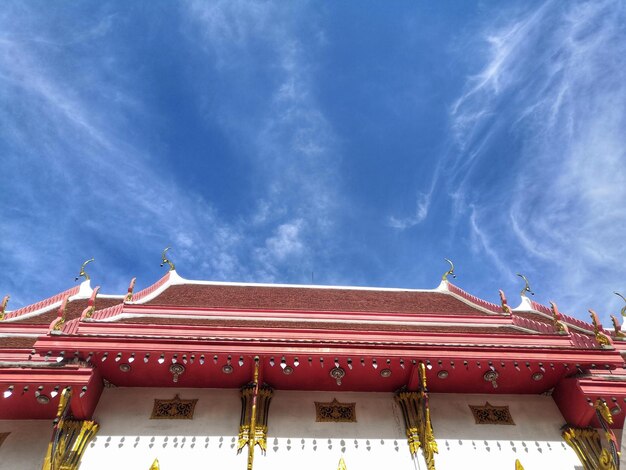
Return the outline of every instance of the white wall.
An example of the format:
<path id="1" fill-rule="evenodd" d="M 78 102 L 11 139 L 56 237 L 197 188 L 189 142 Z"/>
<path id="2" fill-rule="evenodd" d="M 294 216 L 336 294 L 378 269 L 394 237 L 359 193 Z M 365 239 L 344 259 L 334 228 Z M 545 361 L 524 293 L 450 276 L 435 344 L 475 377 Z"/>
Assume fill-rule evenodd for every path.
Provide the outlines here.
<path id="1" fill-rule="evenodd" d="M 0 448 L 0 470 L 41 470 L 42 465 L 48 445 L 50 441 L 53 427 L 52 420 L 0 420 L 0 433 L 11 432 Z"/>
<path id="2" fill-rule="evenodd" d="M 515 459 L 519 459 L 526 470 L 562 469 L 566 470 L 583 469 L 574 451 L 562 440 L 560 428 L 565 422 L 551 397 L 531 395 L 484 395 L 432 394 L 430 401 L 432 422 L 440 453 L 436 458 L 437 470 L 451 470 L 462 469 L 466 470 L 509 469 L 513 470 Z M 492 405 L 508 405 L 515 425 L 477 425 L 468 405 L 484 405 L 487 400 Z"/>
<path id="3" fill-rule="evenodd" d="M 99 433 L 86 450 L 81 470 L 148 469 L 155 457 L 159 458 L 162 470 L 227 469 L 246 469 L 247 448 L 238 456 L 235 449 L 241 405 L 238 390 L 119 388 L 105 389 L 94 416 L 101 426 Z M 385 393 L 349 393 L 276 391 L 270 408 L 268 450 L 266 457 L 256 450 L 255 470 L 324 470 L 335 470 L 342 454 L 349 470 L 426 469 L 423 460 L 412 462 L 407 446 L 401 414 L 393 401 L 393 395 Z M 431 416 L 439 450 L 436 460 L 437 470 L 514 470 L 514 460 L 519 457 L 526 470 L 572 470 L 581 468 L 573 450 L 562 441 L 559 430 L 564 421 L 551 397 L 531 396 L 432 394 L 431 399 Z M 0 421 L 0 432 L 12 432 L 0 448 L 0 470 L 40 470 L 53 423 L 43 421 Z M 154 398 L 172 399 L 176 392 L 183 398 L 199 398 L 193 420 L 150 420 Z M 316 423 L 314 401 L 330 401 L 334 398 L 342 402 L 356 402 L 357 423 Z M 516 425 L 476 425 L 468 405 L 483 405 L 487 400 L 494 405 L 508 405 Z"/>

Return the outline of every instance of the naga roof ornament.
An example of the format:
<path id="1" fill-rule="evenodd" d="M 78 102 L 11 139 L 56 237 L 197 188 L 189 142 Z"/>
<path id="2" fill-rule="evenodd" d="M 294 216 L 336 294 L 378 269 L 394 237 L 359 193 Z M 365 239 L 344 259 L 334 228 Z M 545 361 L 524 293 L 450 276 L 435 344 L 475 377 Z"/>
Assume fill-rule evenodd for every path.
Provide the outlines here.
<path id="1" fill-rule="evenodd" d="M 550 301 L 551 310 L 553 318 L 553 325 L 556 333 L 561 334 L 568 334 L 569 332 L 567 326 L 562 322 L 563 318 L 559 311 L 557 306 L 555 302 Z"/>
<path id="2" fill-rule="evenodd" d="M 499 290 L 499 294 L 500 296 L 502 309 L 503 313 L 505 313 L 509 315 L 512 314 L 512 310 L 510 306 L 508 305 L 506 296 L 505 295 L 503 291 L 504 290 Z"/>
<path id="3" fill-rule="evenodd" d="M 125 297 L 124 302 L 127 302 L 132 301 L 134 288 L 135 286 L 136 281 L 136 277 L 131 279 L 126 296 Z"/>
<path id="4" fill-rule="evenodd" d="M 92 294 L 89 300 L 88 299 L 88 304 L 86 308 L 83 312 L 81 316 L 81 319 L 87 318 L 91 318 L 96 310 L 95 304 L 96 302 L 96 298 L 100 289 L 100 286 L 97 286 L 92 292 Z"/>
<path id="5" fill-rule="evenodd" d="M 602 332 L 602 326 L 599 321 L 598 317 L 595 311 L 591 309 L 589 309 L 590 316 L 592 321 L 595 338 L 599 345 L 603 347 L 611 347 L 612 343 L 611 339 L 607 335 Z"/>
<path id="6" fill-rule="evenodd" d="M 2 321 L 3 320 L 5 315 L 6 307 L 11 296 L 7 295 L 2 299 L 2 301 L 0 304 L 0 321 Z"/>
<path id="7" fill-rule="evenodd" d="M 175 266 L 173 262 L 169 259 L 167 257 L 167 253 L 170 249 L 170 247 L 167 247 L 163 250 L 162 255 L 162 261 L 160 265 L 162 268 L 165 264 L 169 264 L 169 268 L 170 272 L 175 270 Z"/>
<path id="8" fill-rule="evenodd" d="M 75 281 L 79 281 L 80 277 L 84 277 L 84 280 L 90 280 L 90 276 L 88 274 L 85 270 L 85 267 L 96 259 L 92 258 L 90 259 L 85 261 L 82 265 L 80 271 L 78 275 L 75 279 Z"/>
<path id="9" fill-rule="evenodd" d="M 450 259 L 444 258 L 444 260 L 448 262 L 450 265 L 450 269 L 447 271 L 442 275 L 442 281 L 446 281 L 448 280 L 448 276 L 452 276 L 452 278 L 456 278 L 456 276 L 454 273 L 454 265 L 452 261 Z"/>

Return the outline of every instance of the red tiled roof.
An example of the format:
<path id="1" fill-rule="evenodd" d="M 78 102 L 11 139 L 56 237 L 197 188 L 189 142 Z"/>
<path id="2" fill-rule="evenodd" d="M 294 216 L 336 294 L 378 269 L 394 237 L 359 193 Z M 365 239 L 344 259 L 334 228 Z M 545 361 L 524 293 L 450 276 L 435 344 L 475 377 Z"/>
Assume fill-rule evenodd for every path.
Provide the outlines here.
<path id="1" fill-rule="evenodd" d="M 264 309 L 367 312 L 460 314 L 470 314 L 487 315 L 484 311 L 477 309 L 446 293 L 434 292 L 353 289 L 265 286 L 209 285 L 186 284 L 171 286 L 146 304 L 151 305 L 208 308 L 241 308 Z"/>
<path id="2" fill-rule="evenodd" d="M 29 318 L 14 320 L 14 323 L 25 324 L 34 324 L 49 325 L 52 321 L 58 317 L 58 306 L 47 311 L 35 316 Z M 87 306 L 88 299 L 79 299 L 68 302 L 66 309 L 66 321 L 78 318 Z M 95 305 L 98 310 L 106 308 L 120 303 L 120 299 L 102 298 L 104 299 L 97 299 Z"/>
<path id="3" fill-rule="evenodd" d="M 37 337 L 2 337 L 0 340 L 0 349 L 30 348 L 34 345 L 37 340 Z"/>

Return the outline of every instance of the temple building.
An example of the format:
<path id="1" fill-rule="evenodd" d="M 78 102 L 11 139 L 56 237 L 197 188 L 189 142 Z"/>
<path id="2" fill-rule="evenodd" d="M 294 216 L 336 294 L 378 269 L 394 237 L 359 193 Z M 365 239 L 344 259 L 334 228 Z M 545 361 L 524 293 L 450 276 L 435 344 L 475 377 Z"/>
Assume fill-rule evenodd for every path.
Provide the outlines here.
<path id="1" fill-rule="evenodd" d="M 407 289 L 231 283 L 188 280 L 180 276 L 164 253 L 165 276 L 147 288 L 135 293 L 133 280 L 122 295 L 105 295 L 93 286 L 83 264 L 81 283 L 45 300 L 11 311 L 5 296 L 0 308 L 0 470 L 208 469 L 288 470 L 378 470 L 382 469 L 459 470 L 518 469 L 619 470 L 626 405 L 625 336 L 614 316 L 614 329 L 604 329 L 592 311 L 590 324 L 530 299 L 527 281 L 518 306 L 510 306 L 502 290 L 500 305 L 477 298 L 451 282 L 454 268 L 445 273 L 436 289 Z"/>

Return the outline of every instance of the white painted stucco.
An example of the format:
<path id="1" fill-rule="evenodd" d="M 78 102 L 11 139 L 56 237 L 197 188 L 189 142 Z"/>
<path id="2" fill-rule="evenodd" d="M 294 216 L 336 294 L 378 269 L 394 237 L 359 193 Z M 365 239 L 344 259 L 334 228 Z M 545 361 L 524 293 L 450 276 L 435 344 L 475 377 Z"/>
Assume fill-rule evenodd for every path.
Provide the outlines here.
<path id="1" fill-rule="evenodd" d="M 51 420 L 0 420 L 0 433 L 10 432 L 8 436 L 0 446 L 0 470 L 40 470 L 44 459 L 48 444 L 51 438 L 53 425 Z"/>
<path id="2" fill-rule="evenodd" d="M 539 470 L 550 469 L 567 470 L 582 469 L 574 451 L 562 440 L 560 428 L 564 423 L 563 418 L 551 397 L 531 395 L 481 395 L 459 394 L 432 394 L 430 400 L 431 418 L 439 449 L 436 461 L 438 470 L 455 470 L 514 469 L 515 459 L 519 459 L 526 470 Z M 515 425 L 477 425 L 468 405 L 484 405 L 487 401 L 492 405 L 508 405 Z"/>
<path id="3" fill-rule="evenodd" d="M 87 447 L 80 470 L 148 469 L 155 457 L 159 459 L 162 470 L 227 469 L 246 469 L 247 448 L 237 456 L 236 445 L 241 403 L 238 390 L 196 389 L 110 388 L 104 390 L 94 416 L 101 426 L 97 436 Z M 413 461 L 408 451 L 401 414 L 390 393 L 302 392 L 276 391 L 270 408 L 268 450 L 264 457 L 257 447 L 254 470 L 335 470 L 342 455 L 349 470 L 372 470 L 389 469 L 422 470 L 426 468 L 422 458 Z M 526 470 L 577 470 L 582 468 L 573 451 L 561 440 L 560 429 L 564 421 L 550 396 L 432 394 L 430 401 L 432 422 L 439 449 L 435 464 L 438 470 L 513 470 L 515 459 L 519 458 Z M 12 432 L 0 449 L 0 470 L 39 470 L 50 437 L 51 423 L 47 421 L 0 421 L 0 432 Z M 184 399 L 198 398 L 193 420 L 150 420 L 154 398 L 170 399 L 177 393 Z M 357 423 L 319 423 L 315 421 L 315 401 L 329 402 L 334 398 L 342 402 L 356 402 Z M 494 405 L 508 405 L 516 425 L 476 425 L 468 405 L 484 405 L 487 400 Z"/>

